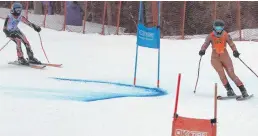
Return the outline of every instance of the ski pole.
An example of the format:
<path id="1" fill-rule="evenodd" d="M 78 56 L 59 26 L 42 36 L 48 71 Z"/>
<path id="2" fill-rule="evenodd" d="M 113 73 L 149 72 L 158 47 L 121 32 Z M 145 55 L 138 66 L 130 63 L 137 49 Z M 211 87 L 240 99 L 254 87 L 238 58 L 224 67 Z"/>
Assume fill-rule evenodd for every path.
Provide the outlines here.
<path id="1" fill-rule="evenodd" d="M 257 78 L 258 76 L 250 67 L 249 67 L 245 64 L 241 58 L 238 59 L 251 71 L 251 72 L 256 75 Z"/>
<path id="2" fill-rule="evenodd" d="M 38 33 L 40 40 L 41 46 L 45 56 L 49 64 L 49 61 L 45 51 L 43 47 L 43 45 L 40 33 L 38 31 Z"/>
<path id="3" fill-rule="evenodd" d="M 196 89 L 198 82 L 200 69 L 200 65 L 202 57 L 201 55 L 198 66 L 198 71 L 197 78 L 195 86 L 194 93 L 196 93 Z"/>
<path id="4" fill-rule="evenodd" d="M 0 51 L 8 45 L 8 43 L 12 40 L 10 39 L 0 50 Z"/>

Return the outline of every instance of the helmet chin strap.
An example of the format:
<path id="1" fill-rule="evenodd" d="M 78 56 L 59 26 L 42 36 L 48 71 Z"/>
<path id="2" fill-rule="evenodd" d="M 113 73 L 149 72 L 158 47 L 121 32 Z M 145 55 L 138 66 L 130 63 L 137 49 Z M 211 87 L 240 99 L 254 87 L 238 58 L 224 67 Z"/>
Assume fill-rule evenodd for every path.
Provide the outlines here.
<path id="1" fill-rule="evenodd" d="M 224 30 L 220 31 L 222 32 L 216 32 L 215 30 L 213 31 L 216 37 L 220 37 L 222 34 Z"/>
<path id="2" fill-rule="evenodd" d="M 12 13 L 12 15 L 16 16 L 16 17 L 20 16 L 20 13 Z"/>

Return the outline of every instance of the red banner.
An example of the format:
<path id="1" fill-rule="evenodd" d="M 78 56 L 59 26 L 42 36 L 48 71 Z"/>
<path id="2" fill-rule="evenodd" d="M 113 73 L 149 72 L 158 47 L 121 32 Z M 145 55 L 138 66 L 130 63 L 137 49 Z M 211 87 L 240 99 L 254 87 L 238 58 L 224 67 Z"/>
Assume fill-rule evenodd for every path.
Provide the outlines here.
<path id="1" fill-rule="evenodd" d="M 175 118 L 173 122 L 172 135 L 173 136 L 215 136 L 216 125 L 213 125 L 213 123 L 211 123 L 211 120 L 205 119 L 198 119 L 182 117 L 179 116 Z"/>

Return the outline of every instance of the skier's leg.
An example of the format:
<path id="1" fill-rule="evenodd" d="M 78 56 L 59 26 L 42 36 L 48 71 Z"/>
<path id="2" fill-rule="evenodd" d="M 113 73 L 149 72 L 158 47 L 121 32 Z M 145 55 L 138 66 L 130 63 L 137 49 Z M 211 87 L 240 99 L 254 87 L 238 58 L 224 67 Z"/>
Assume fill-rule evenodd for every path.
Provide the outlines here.
<path id="1" fill-rule="evenodd" d="M 21 45 L 21 39 L 17 38 L 12 38 L 10 39 L 16 43 L 16 47 L 18 60 L 20 64 L 26 65 L 29 63 L 24 59 L 23 54 L 23 53 Z"/>
<path id="2" fill-rule="evenodd" d="M 211 61 L 211 63 L 214 69 L 215 69 L 219 76 L 222 83 L 226 89 L 227 91 L 227 95 L 230 96 L 234 96 L 235 94 L 229 83 L 225 74 L 224 69 L 222 63 L 219 58 L 212 58 Z"/>
<path id="3" fill-rule="evenodd" d="M 211 63 L 213 67 L 216 71 L 218 74 L 223 85 L 226 85 L 228 82 L 227 78 L 224 71 L 223 66 L 220 60 L 216 58 L 212 58 L 211 61 Z"/>
<path id="4" fill-rule="evenodd" d="M 33 56 L 33 52 L 32 52 L 30 44 L 25 35 L 19 30 L 20 31 L 17 31 L 18 34 L 20 38 L 24 45 L 25 45 L 28 57 Z"/>
<path id="5" fill-rule="evenodd" d="M 37 64 L 41 64 L 41 62 L 34 57 L 34 54 L 31 48 L 31 46 L 25 35 L 20 31 L 18 31 L 19 35 L 20 36 L 23 43 L 26 47 L 26 49 L 28 57 L 30 63 Z"/>
<path id="6" fill-rule="evenodd" d="M 21 40 L 18 38 L 12 38 L 12 39 L 16 44 L 17 56 L 18 58 L 23 57 L 23 52 L 21 46 Z"/>
<path id="7" fill-rule="evenodd" d="M 227 73 L 231 79 L 236 85 L 237 86 L 244 97 L 248 96 L 248 94 L 242 82 L 235 73 L 234 70 L 233 64 L 231 58 L 228 56 L 227 58 L 226 56 L 224 60 L 223 58 L 223 64 Z"/>
<path id="8" fill-rule="evenodd" d="M 227 57 L 226 59 L 226 56 L 224 60 L 223 58 L 223 65 L 228 75 L 231 79 L 236 85 L 236 86 L 240 86 L 243 85 L 242 81 L 238 78 L 238 75 L 237 77 L 234 71 L 234 68 L 232 62 L 233 61 L 229 58 L 231 57 Z"/>

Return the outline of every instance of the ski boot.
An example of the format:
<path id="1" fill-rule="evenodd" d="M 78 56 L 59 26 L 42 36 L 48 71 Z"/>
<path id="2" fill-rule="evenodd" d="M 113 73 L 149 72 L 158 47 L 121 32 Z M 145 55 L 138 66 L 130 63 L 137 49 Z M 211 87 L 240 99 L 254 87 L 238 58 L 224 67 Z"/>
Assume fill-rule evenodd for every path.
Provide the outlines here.
<path id="1" fill-rule="evenodd" d="M 18 57 L 18 63 L 22 65 L 29 65 L 29 62 L 25 59 L 23 58 L 25 57 Z"/>
<path id="2" fill-rule="evenodd" d="M 31 55 L 28 59 L 28 62 L 32 64 L 42 64 L 39 60 L 32 56 Z"/>
<path id="3" fill-rule="evenodd" d="M 225 87 L 227 91 L 227 95 L 228 97 L 235 96 L 236 96 L 236 95 L 231 87 L 229 83 L 228 82 L 225 86 Z"/>
<path id="4" fill-rule="evenodd" d="M 29 63 L 34 64 L 42 64 L 39 60 L 34 57 L 34 54 L 30 47 L 28 47 L 27 49 L 26 47 L 28 58 L 27 59 Z"/>
<path id="5" fill-rule="evenodd" d="M 242 93 L 242 97 L 244 97 L 244 98 L 249 96 L 244 86 L 245 85 L 241 85 L 240 87 L 239 85 L 240 92 Z"/>

